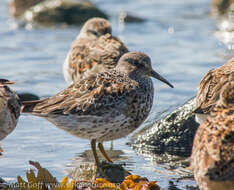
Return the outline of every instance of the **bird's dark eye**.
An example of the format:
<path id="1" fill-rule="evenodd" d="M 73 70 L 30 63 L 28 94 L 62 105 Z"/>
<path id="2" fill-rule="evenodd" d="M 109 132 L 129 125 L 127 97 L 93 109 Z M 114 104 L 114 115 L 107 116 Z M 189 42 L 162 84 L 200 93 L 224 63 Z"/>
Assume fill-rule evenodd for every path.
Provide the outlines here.
<path id="1" fill-rule="evenodd" d="M 96 31 L 92 30 L 88 30 L 88 32 L 92 33 L 93 35 L 98 36 L 98 33 Z"/>
<path id="2" fill-rule="evenodd" d="M 146 67 L 142 64 L 136 63 L 138 66 L 138 68 L 143 68 Z"/>
<path id="3" fill-rule="evenodd" d="M 108 28 L 107 27 L 104 31 L 104 34 L 109 34 L 107 33 L 111 34 L 111 30 Z"/>

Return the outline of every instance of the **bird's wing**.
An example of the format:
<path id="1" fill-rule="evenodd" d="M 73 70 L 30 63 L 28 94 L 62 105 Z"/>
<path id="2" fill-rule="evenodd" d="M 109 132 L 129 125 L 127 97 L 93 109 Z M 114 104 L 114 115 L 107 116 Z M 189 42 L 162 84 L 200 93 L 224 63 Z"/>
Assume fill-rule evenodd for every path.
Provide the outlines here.
<path id="1" fill-rule="evenodd" d="M 132 93 L 134 93 L 137 88 L 139 88 L 139 84 L 126 76 L 114 70 L 110 72 L 104 72 L 99 74 L 95 76 L 91 76 L 83 80 L 78 83 L 74 83 L 66 89 L 56 95 L 46 99 L 37 101 L 23 102 L 22 112 L 27 112 L 38 115 L 45 116 L 52 114 L 66 114 L 89 115 L 98 115 L 99 111 L 103 110 L 110 108 L 114 106 L 119 106 L 126 109 L 127 103 L 124 101 L 127 101 L 126 95 L 127 96 Z"/>
<path id="2" fill-rule="evenodd" d="M 7 106 L 10 111 L 13 116 L 14 114 L 15 119 L 19 119 L 18 118 L 20 115 L 20 100 L 17 94 L 7 86 L 1 86 L 0 89 L 0 98 L 6 99 L 4 100 L 7 102 Z"/>
<path id="3" fill-rule="evenodd" d="M 210 125 L 205 127 L 206 135 L 204 136 L 206 149 L 211 161 L 213 162 L 208 169 L 208 174 L 212 180 L 234 180 L 234 108 L 231 109 L 220 109 L 216 112 L 212 112 L 213 116 L 208 119 Z"/>
<path id="4" fill-rule="evenodd" d="M 196 113 L 200 113 L 205 114 L 209 113 L 213 109 L 217 102 L 219 98 L 220 91 L 222 87 L 226 82 L 231 81 L 234 79 L 234 59 L 231 59 L 230 61 L 219 68 L 210 70 L 203 78 L 200 83 L 198 87 L 198 89 L 194 111 Z"/>
<path id="5" fill-rule="evenodd" d="M 69 60 L 69 67 L 68 71 L 73 81 L 82 79 L 88 76 L 90 71 L 98 73 L 102 72 L 106 69 L 110 69 L 114 68 L 117 63 L 119 59 L 124 53 L 128 52 L 128 50 L 124 44 L 117 38 L 111 36 L 107 34 L 95 40 L 91 40 L 86 38 L 79 38 L 75 40 L 70 50 L 69 57 L 68 62 Z"/>
<path id="6" fill-rule="evenodd" d="M 95 44 L 94 49 L 92 49 L 92 51 L 100 62 L 101 64 L 105 66 L 105 68 L 110 69 L 114 68 L 117 64 L 118 61 L 122 55 L 128 52 L 128 49 L 120 39 L 116 37 L 112 36 L 111 36 L 108 34 L 106 34 L 97 39 L 97 41 Z"/>

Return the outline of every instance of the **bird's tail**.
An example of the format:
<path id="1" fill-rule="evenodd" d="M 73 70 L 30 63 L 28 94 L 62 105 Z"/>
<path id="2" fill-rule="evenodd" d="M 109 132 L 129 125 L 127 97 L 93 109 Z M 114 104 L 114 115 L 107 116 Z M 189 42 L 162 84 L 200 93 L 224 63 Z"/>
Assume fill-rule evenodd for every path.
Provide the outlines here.
<path id="1" fill-rule="evenodd" d="M 21 113 L 30 113 L 34 111 L 34 107 L 39 103 L 43 101 L 41 100 L 35 100 L 33 101 L 22 101 L 21 104 L 21 111 L 20 109 Z"/>

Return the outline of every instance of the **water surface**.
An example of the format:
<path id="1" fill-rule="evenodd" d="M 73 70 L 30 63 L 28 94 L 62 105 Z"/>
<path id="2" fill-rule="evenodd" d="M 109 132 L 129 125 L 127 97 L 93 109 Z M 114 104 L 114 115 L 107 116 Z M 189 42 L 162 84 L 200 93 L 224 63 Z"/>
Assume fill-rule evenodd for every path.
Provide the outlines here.
<path id="1" fill-rule="evenodd" d="M 94 0 L 97 6 L 111 15 L 111 21 L 115 35 L 117 35 L 126 43 L 130 50 L 146 52 L 151 58 L 155 69 L 175 85 L 174 89 L 169 88 L 162 83 L 154 80 L 156 94 L 152 111 L 147 121 L 153 121 L 158 113 L 173 105 L 182 103 L 187 99 L 195 95 L 197 86 L 202 76 L 210 69 L 219 66 L 225 61 L 225 55 L 229 53 L 225 45 L 218 41 L 213 34 L 216 29 L 215 22 L 209 16 L 209 0 L 192 0 L 188 1 L 182 0 L 167 1 L 163 0 L 143 0 L 127 1 L 111 0 L 107 1 L 101 0 Z M 79 32 L 80 27 L 42 28 L 28 29 L 16 26 L 13 20 L 8 17 L 7 6 L 7 0 L 2 0 L 0 4 L 0 65 L 1 77 L 18 82 L 14 87 L 17 91 L 27 91 L 35 93 L 41 96 L 53 95 L 66 87 L 62 72 L 62 65 L 71 43 Z M 39 161 L 43 167 L 48 168 L 59 180 L 66 174 L 64 171 L 76 155 L 90 148 L 88 141 L 76 138 L 55 127 L 47 121 L 33 116 L 22 115 L 15 131 L 3 140 L 4 155 L 0 160 L 0 176 L 14 180 L 17 175 L 24 176 L 25 170 L 29 167 L 28 160 Z M 145 176 L 152 180 L 157 180 L 162 187 L 167 187 L 169 179 L 175 176 L 174 172 L 167 170 L 145 158 L 136 154 L 131 148 L 126 145 L 128 138 L 114 141 L 114 148 L 123 150 L 129 158 L 126 162 L 128 168 L 138 175 Z M 143 23 L 127 24 L 121 30 L 118 26 L 117 14 L 124 10 L 148 20 Z M 183 189 L 188 184 L 195 184 L 192 180 L 177 184 Z M 109 143 L 105 144 L 109 147 Z"/>

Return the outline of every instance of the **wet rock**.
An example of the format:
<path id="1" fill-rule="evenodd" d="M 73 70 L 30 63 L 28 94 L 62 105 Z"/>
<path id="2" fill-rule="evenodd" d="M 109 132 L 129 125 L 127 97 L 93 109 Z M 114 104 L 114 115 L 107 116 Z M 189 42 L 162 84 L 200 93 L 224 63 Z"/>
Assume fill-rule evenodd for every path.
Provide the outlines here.
<path id="1" fill-rule="evenodd" d="M 173 181 L 169 181 L 169 186 L 167 190 L 183 190 L 179 188 L 178 189 L 177 185 L 175 185 Z M 198 187 L 190 186 L 186 185 L 185 189 L 188 190 L 199 190 L 199 188 Z"/>
<path id="2" fill-rule="evenodd" d="M 31 93 L 25 92 L 20 92 L 22 93 L 17 93 L 18 97 L 19 95 L 20 101 L 28 101 L 39 100 L 40 99 L 39 96 L 36 95 Z"/>
<path id="3" fill-rule="evenodd" d="M 120 12 L 119 17 L 119 22 L 128 23 L 140 23 L 145 22 L 145 19 L 131 14 L 131 13 L 125 11 L 121 11 L 123 12 Z"/>
<path id="4" fill-rule="evenodd" d="M 228 10 L 228 8 L 232 5 L 230 4 L 234 3 L 234 0 L 213 0 L 211 1 L 211 5 L 212 13 L 215 14 L 225 14 Z"/>
<path id="5" fill-rule="evenodd" d="M 123 168 L 122 164 L 109 163 L 105 162 L 101 162 L 98 168 L 94 165 L 94 160 L 93 155 L 91 150 L 86 150 L 75 158 L 71 164 L 69 169 L 67 171 L 68 175 L 72 178 L 76 180 L 90 181 L 92 179 L 94 182 L 95 178 L 104 178 L 113 183 L 118 183 L 122 182 L 127 175 L 131 174 Z M 128 157 L 124 156 L 124 152 L 120 150 L 106 150 L 106 152 L 111 159 L 111 160 L 115 162 L 118 160 L 123 160 L 127 158 Z M 100 151 L 97 150 L 97 154 L 100 159 L 103 158 L 100 152 Z"/>
<path id="6" fill-rule="evenodd" d="M 87 0 L 78 0 L 80 1 L 74 0 L 46 0 L 32 7 L 24 13 L 23 17 L 24 21 L 32 23 L 36 22 L 45 25 L 51 25 L 64 23 L 66 24 L 79 25 L 83 23 L 89 19 L 93 17 L 99 17 L 106 18 L 107 20 L 107 15 L 103 12 L 100 10 L 93 4 Z"/>
<path id="7" fill-rule="evenodd" d="M 177 187 L 173 182 L 174 181 L 169 181 L 169 185 L 168 190 L 182 190 L 178 188 Z"/>
<path id="8" fill-rule="evenodd" d="M 191 153 L 193 141 L 194 136 L 197 129 L 198 125 L 195 121 L 195 116 L 193 112 L 192 112 L 194 104 L 194 98 L 193 98 L 169 114 L 165 117 L 157 121 L 152 125 L 134 134 L 131 139 L 130 145 L 137 151 L 143 151 L 147 152 L 152 155 L 157 154 L 167 153 L 171 155 L 186 157 L 189 157 Z"/>
<path id="9" fill-rule="evenodd" d="M 103 162 L 98 166 L 96 174 L 97 179 L 98 178 L 103 178 L 111 182 L 112 183 L 119 183 L 123 182 L 126 176 L 131 175 L 132 174 L 128 171 L 124 169 L 122 165 L 118 164 Z"/>
<path id="10" fill-rule="evenodd" d="M 172 169 L 176 169 L 180 167 L 183 168 L 189 167 L 190 163 L 190 161 L 188 158 L 188 157 L 173 155 L 170 154 L 172 153 L 165 153 L 167 152 L 161 153 L 163 152 L 158 151 L 158 149 L 153 147 L 154 146 L 149 146 L 142 148 L 134 147 L 135 150 L 137 154 L 142 156 L 149 160 L 151 160 L 152 163 L 161 165 L 163 168 L 171 170 Z"/>
<path id="11" fill-rule="evenodd" d="M 0 177 L 0 183 L 6 183 L 6 181 Z"/>
<path id="12" fill-rule="evenodd" d="M 35 5 L 45 0 L 11 0 L 8 5 L 9 7 L 9 11 L 10 15 L 14 16 L 15 17 L 20 17 L 26 10 Z"/>
<path id="13" fill-rule="evenodd" d="M 93 181 L 97 178 L 103 178 L 111 182 L 112 183 L 121 183 L 124 179 L 126 176 L 131 175 L 131 173 L 124 169 L 122 165 L 113 163 L 101 162 L 99 166 L 97 168 L 94 164 L 94 162 L 80 162 L 76 164 L 76 168 L 68 175 L 72 178 L 76 180 L 83 181 Z"/>

